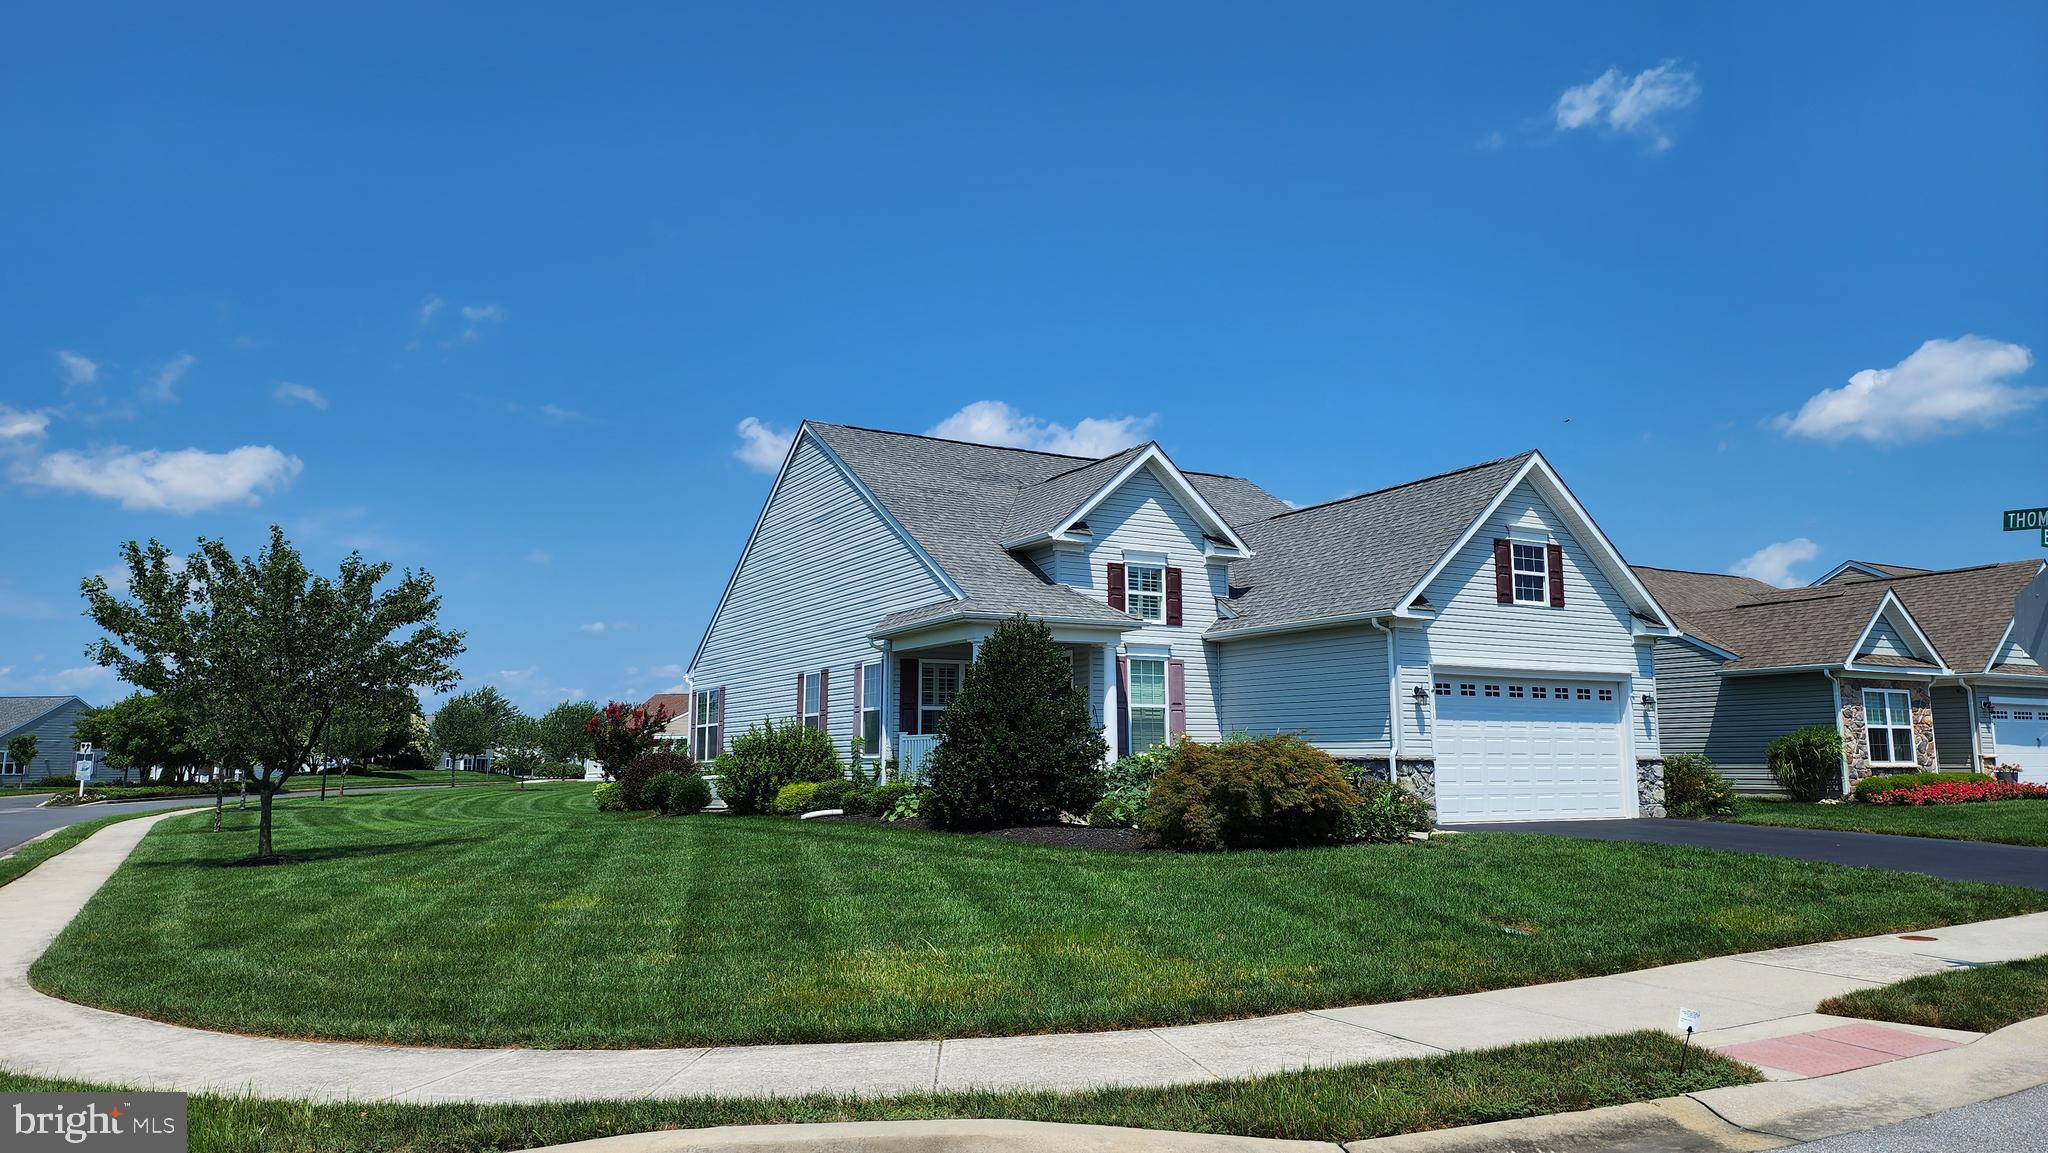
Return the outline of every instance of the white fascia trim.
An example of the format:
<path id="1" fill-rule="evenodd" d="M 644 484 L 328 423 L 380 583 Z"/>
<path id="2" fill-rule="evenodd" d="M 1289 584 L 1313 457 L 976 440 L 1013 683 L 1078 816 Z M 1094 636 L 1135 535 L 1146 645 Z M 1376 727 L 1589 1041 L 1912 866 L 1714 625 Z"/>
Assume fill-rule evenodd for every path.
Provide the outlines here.
<path id="1" fill-rule="evenodd" d="M 2021 696 L 2008 696 L 1988 694 L 1984 698 L 1985 702 L 1994 705 L 2000 705 L 2026 707 L 2034 707 L 2040 705 L 2044 700 L 2048 700 L 2048 695 L 2027 697 Z M 2048 686 L 2044 686 L 2044 694 L 2048 694 Z"/>
<path id="2" fill-rule="evenodd" d="M 1896 574 L 1889 574 L 1863 563 L 1851 560 L 1844 562 L 1823 576 L 1809 583 L 1808 588 L 1819 587 L 1846 571 L 1854 570 L 1880 580 L 1898 579 Z"/>
<path id="3" fill-rule="evenodd" d="M 1888 607 L 1895 607 L 1915 640 L 1939 667 L 1938 674 L 1953 674 L 1951 669 L 1913 616 L 1893 590 L 1888 588 L 1865 627 L 1855 640 L 1844 662 L 1845 666 L 1854 667 L 1856 662 L 1855 658 L 1862 653 L 1863 647 L 1879 620 L 1883 619 Z"/>
<path id="4" fill-rule="evenodd" d="M 1999 639 L 1992 648 L 1983 669 L 1979 672 L 1988 675 L 1998 662 L 1998 658 L 2012 638 L 2013 632 L 2016 626 L 2016 620 L 2009 620 Z"/>
<path id="5" fill-rule="evenodd" d="M 739 572 L 754 542 L 798 448 L 807 440 L 818 448 L 825 457 L 894 533 L 905 543 L 952 598 L 963 599 L 965 594 L 953 580 L 888 511 L 862 481 L 805 421 L 794 436 L 738 559 L 735 563 L 688 666 L 693 671 L 718 617 L 731 593 Z"/>
<path id="6" fill-rule="evenodd" d="M 1816 671 L 1824 673 L 1832 677 L 1834 671 L 1843 667 L 1838 663 L 1811 663 L 1796 665 L 1774 666 L 1744 669 L 1723 669 L 1719 674 L 1724 676 L 1767 675 L 1796 672 Z"/>
<path id="7" fill-rule="evenodd" d="M 1540 473 L 1562 505 L 1566 514 L 1578 523 L 1580 537 L 1591 537 L 1589 552 L 1636 600 L 1635 608 L 1651 610 L 1661 626 L 1676 632 L 1678 628 L 1654 597 L 1635 575 L 1623 557 L 1539 451 L 1531 453 L 1529 460 L 1508 479 L 1490 502 L 1415 585 L 1397 602 L 1396 615 L 1407 615 L 1409 608 L 1494 515 L 1517 485 L 1534 473 Z M 1582 547 L 1589 543 L 1581 538 Z"/>
<path id="8" fill-rule="evenodd" d="M 1540 676 L 1571 680 L 1620 683 L 1632 681 L 1634 672 L 1617 668 L 1602 669 L 1567 666 L 1490 664 L 1471 664 L 1455 662 L 1432 662 L 1432 671 L 1457 676 L 1524 676 Z"/>
<path id="9" fill-rule="evenodd" d="M 1840 667 L 1843 674 L 1863 677 L 1906 678 L 1931 678 L 1936 679 L 1953 674 L 1945 670 L 1926 670 L 1895 666 L 1847 664 Z"/>
<path id="10" fill-rule="evenodd" d="M 1176 498 L 1236 550 L 1240 557 L 1251 557 L 1252 551 L 1233 529 L 1200 494 L 1168 457 L 1156 442 L 1150 442 L 1110 480 L 1089 497 L 1048 536 L 1063 540 L 1076 522 L 1085 520 L 1089 513 L 1111 494 L 1129 480 L 1139 469 L 1157 462 L 1162 479 Z"/>

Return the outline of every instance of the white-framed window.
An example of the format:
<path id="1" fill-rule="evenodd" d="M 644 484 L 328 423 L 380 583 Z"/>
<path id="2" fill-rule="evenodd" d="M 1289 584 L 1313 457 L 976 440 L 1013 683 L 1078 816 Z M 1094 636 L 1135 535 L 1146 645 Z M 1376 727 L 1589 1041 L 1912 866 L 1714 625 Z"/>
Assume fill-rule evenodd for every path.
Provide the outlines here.
<path id="1" fill-rule="evenodd" d="M 964 674 L 964 666 L 962 662 L 925 660 L 919 663 L 919 732 L 927 734 L 935 732 L 938 718 L 958 694 Z"/>
<path id="2" fill-rule="evenodd" d="M 11 756 L 4 747 L 0 747 L 0 775 L 19 775 L 22 770 L 12 762 Z"/>
<path id="3" fill-rule="evenodd" d="M 1133 752 L 1144 752 L 1167 742 L 1167 663 L 1165 659 L 1132 657 L 1128 662 L 1131 744 Z"/>
<path id="4" fill-rule="evenodd" d="M 818 729 L 823 727 L 822 676 L 817 672 L 803 674 L 801 698 L 801 720 L 804 727 Z"/>
<path id="5" fill-rule="evenodd" d="M 1548 690 L 1546 686 L 1540 685 L 1533 685 L 1530 690 L 1532 698 L 1540 700 L 1548 698 Z"/>
<path id="6" fill-rule="evenodd" d="M 863 665 L 861 671 L 861 703 L 860 732 L 864 757 L 879 757 L 881 749 L 882 711 L 884 692 L 883 664 L 877 660 Z"/>
<path id="7" fill-rule="evenodd" d="M 1459 687 L 1459 695 L 1462 697 L 1474 697 L 1476 694 L 1476 684 L 1467 682 L 1460 682 Z"/>
<path id="8" fill-rule="evenodd" d="M 1868 759 L 1873 765 L 1916 764 L 1910 694 L 1904 690 L 1867 689 L 1862 692 L 1865 719 Z"/>
<path id="9" fill-rule="evenodd" d="M 1517 684 L 1512 684 L 1508 686 L 1508 697 L 1516 699 L 1521 699 L 1524 695 L 1524 686 Z"/>
<path id="10" fill-rule="evenodd" d="M 700 764 L 714 759 L 720 754 L 718 726 L 717 690 L 698 690 L 693 697 L 692 755 Z"/>
<path id="11" fill-rule="evenodd" d="M 1519 604 L 1547 604 L 1549 599 L 1547 546 L 1543 543 L 1514 540 L 1510 542 L 1512 561 L 1512 577 L 1514 601 Z"/>
<path id="12" fill-rule="evenodd" d="M 1164 623 L 1165 619 L 1165 566 L 1153 563 L 1127 563 L 1125 567 L 1126 597 L 1126 610 L 1147 621 Z"/>
<path id="13" fill-rule="evenodd" d="M 1483 692 L 1484 696 L 1490 698 L 1497 698 L 1501 696 L 1501 687 L 1497 684 L 1485 684 Z"/>
<path id="14" fill-rule="evenodd" d="M 1602 688 L 1597 691 L 1598 699 L 1604 702 L 1613 701 L 1613 690 L 1609 688 Z"/>
<path id="15" fill-rule="evenodd" d="M 1593 695 L 1591 690 L 1587 688 L 1582 687 L 1576 689 L 1576 700 L 1583 701 L 1591 700 Z"/>

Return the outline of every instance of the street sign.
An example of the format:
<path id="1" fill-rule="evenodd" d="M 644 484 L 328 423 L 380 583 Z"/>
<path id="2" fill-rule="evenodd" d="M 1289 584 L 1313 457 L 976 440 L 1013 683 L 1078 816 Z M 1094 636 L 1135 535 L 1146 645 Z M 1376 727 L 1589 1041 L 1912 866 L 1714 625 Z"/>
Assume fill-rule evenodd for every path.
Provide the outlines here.
<path id="1" fill-rule="evenodd" d="M 2034 508 L 2032 509 L 2006 510 L 2003 514 L 2003 531 L 2028 531 L 2039 529 L 2048 534 L 2048 508 Z"/>
<path id="2" fill-rule="evenodd" d="M 77 745 L 74 771 L 75 779 L 81 782 L 90 780 L 93 773 L 95 755 L 93 745 L 89 742 L 82 742 Z"/>
<path id="3" fill-rule="evenodd" d="M 1678 1029 L 1687 1034 L 1694 1032 L 1698 1025 L 1701 1015 L 1698 1010 L 1690 1008 L 1680 1008 L 1678 1012 Z"/>
<path id="4" fill-rule="evenodd" d="M 2038 654 L 2048 654 L 2048 568 L 2043 568 L 2020 593 L 2015 604 L 2012 641 L 2029 655 L 2041 659 Z"/>

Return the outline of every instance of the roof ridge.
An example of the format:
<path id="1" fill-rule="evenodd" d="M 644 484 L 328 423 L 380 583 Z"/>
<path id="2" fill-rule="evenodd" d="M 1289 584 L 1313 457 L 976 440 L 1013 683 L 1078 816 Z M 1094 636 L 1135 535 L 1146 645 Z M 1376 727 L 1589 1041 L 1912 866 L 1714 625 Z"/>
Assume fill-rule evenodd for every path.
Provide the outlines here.
<path id="1" fill-rule="evenodd" d="M 1755 581 L 1762 584 L 1769 583 L 1741 574 L 1679 568 L 1667 566 L 1657 566 L 1641 564 L 1634 564 L 1629 567 L 1636 569 L 1646 569 L 1652 571 L 1678 573 L 1688 575 L 1700 575 L 1726 579 Z"/>
<path id="2" fill-rule="evenodd" d="M 1289 510 L 1267 519 L 1276 520 L 1301 513 L 1318 510 L 1340 504 L 1383 494 L 1415 485 L 1443 479 L 1515 460 L 1524 459 L 1537 453 L 1536 448 L 1522 452 L 1475 463 L 1435 474 L 1332 500 Z"/>
<path id="3" fill-rule="evenodd" d="M 1869 582 L 1858 582 L 1888 584 L 1934 576 L 1940 576 L 1999 568 L 2015 565 L 2039 564 L 2041 561 L 2025 558 L 2012 560 L 1991 562 L 1945 569 L 1933 569 L 1890 577 L 1876 578 Z"/>
<path id="4" fill-rule="evenodd" d="M 1157 441 L 1149 440 L 1107 455 L 1087 460 L 1083 463 L 1035 482 L 1026 487 L 1036 487 L 1094 466 L 1143 449 L 1148 446 L 1157 445 Z"/>
<path id="5" fill-rule="evenodd" d="M 807 419 L 799 423 L 820 427 L 837 428 L 889 436 L 897 436 L 999 451 L 1025 453 L 1081 462 L 1081 467 L 1127 451 L 1132 447 L 1158 443 L 1155 438 L 1101 457 L 1092 458 L 1046 450 L 994 444 L 933 435 Z M 1212 477 L 1222 479 L 1238 480 L 1254 483 L 1249 477 L 1236 474 L 1179 468 L 1183 475 Z"/>

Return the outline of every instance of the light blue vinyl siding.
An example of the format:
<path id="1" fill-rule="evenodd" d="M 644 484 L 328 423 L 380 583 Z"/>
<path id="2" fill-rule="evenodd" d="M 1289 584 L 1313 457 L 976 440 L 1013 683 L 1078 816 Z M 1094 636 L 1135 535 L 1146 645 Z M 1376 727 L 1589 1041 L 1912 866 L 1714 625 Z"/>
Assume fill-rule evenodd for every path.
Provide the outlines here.
<path id="1" fill-rule="evenodd" d="M 1216 741 L 1220 736 L 1214 688 L 1213 649 L 1201 637 L 1217 618 L 1216 600 L 1227 593 L 1228 574 L 1223 565 L 1209 565 L 1203 555 L 1201 527 L 1148 468 L 1142 468 L 1086 515 L 1092 535 L 1090 544 L 1059 556 L 1059 580 L 1107 603 L 1106 565 L 1123 562 L 1125 552 L 1164 554 L 1168 565 L 1183 570 L 1183 625 L 1146 624 L 1123 635 L 1125 647 L 1165 646 L 1184 663 L 1188 733 L 1198 741 Z"/>
<path id="2" fill-rule="evenodd" d="M 1922 657 L 1887 616 L 1876 620 L 1859 654 L 1903 658 L 1917 658 Z"/>
<path id="3" fill-rule="evenodd" d="M 1658 709 L 1663 754 L 1689 753 L 1704 754 L 1743 792 L 1774 792 L 1778 787 L 1766 768 L 1765 749 L 1772 739 L 1807 725 L 1834 723 L 1834 688 L 1819 672 L 1725 676 L 1720 673 L 1721 660 L 1686 642 L 1661 640 L 1655 645 Z"/>
<path id="4" fill-rule="evenodd" d="M 1630 604 L 1531 480 L 1519 483 L 1424 592 L 1437 614 L 1427 625 L 1428 654 L 1433 667 L 1554 671 L 1612 675 L 1627 694 L 1627 720 L 1638 756 L 1654 756 L 1659 746 L 1654 716 L 1645 717 L 1639 699 L 1645 692 L 1655 695 L 1654 662 L 1634 638 Z M 1519 533 L 1528 538 L 1544 537 L 1561 545 L 1565 607 L 1496 602 L 1493 541 Z M 1403 755 L 1424 755 L 1425 740 L 1404 738 Z"/>
<path id="5" fill-rule="evenodd" d="M 1426 626 L 1393 624 L 1397 661 L 1398 693 L 1401 722 L 1401 755 L 1405 758 L 1425 758 L 1433 756 L 1434 745 L 1432 720 L 1435 707 L 1429 633 Z M 1420 704 L 1415 703 L 1414 690 L 1419 687 L 1423 689 L 1428 698 Z"/>
<path id="6" fill-rule="evenodd" d="M 71 777 L 75 767 L 75 727 L 86 706 L 82 701 L 73 700 L 55 708 L 27 725 L 0 736 L 0 749 L 15 735 L 26 734 L 34 735 L 38 741 L 37 755 L 20 776 L 7 776 L 9 783 L 19 784 L 46 776 Z M 95 776 L 103 780 L 124 774 L 102 768 Z"/>
<path id="7" fill-rule="evenodd" d="M 828 729 L 842 751 L 858 730 L 853 706 L 855 665 L 881 656 L 866 638 L 875 621 L 887 614 L 944 599 L 948 592 L 807 434 L 778 479 L 756 533 L 745 549 L 727 594 L 708 627 L 706 641 L 691 671 L 695 687 L 725 689 L 725 734 L 727 742 L 763 718 L 788 719 L 797 713 L 797 675 L 829 667 Z M 884 715 L 885 726 L 894 732 L 894 700 Z"/>
<path id="8" fill-rule="evenodd" d="M 1295 732 L 1336 757 L 1385 756 L 1388 749 L 1386 645 L 1383 635 L 1363 625 L 1245 639 L 1220 646 L 1219 710 L 1223 732 Z"/>

